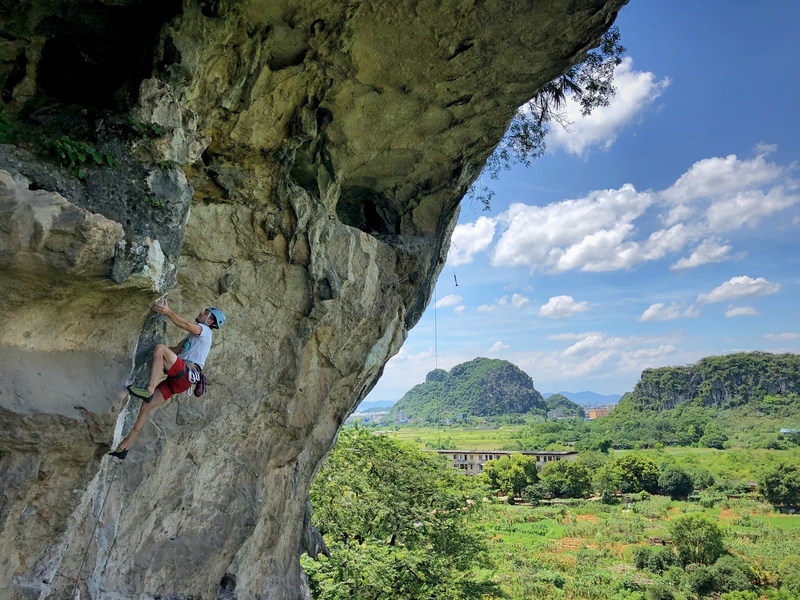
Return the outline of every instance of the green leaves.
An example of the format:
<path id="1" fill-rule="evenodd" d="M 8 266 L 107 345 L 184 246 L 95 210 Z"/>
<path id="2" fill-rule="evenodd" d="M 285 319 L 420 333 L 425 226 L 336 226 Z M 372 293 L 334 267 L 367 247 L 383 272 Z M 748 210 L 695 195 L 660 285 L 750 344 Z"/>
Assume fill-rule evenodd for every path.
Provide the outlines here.
<path id="1" fill-rule="evenodd" d="M 771 504 L 779 507 L 786 506 L 800 506 L 800 466 L 783 462 L 768 470 L 762 475 L 759 485 L 760 490 Z"/>
<path id="2" fill-rule="evenodd" d="M 86 166 L 106 166 L 114 168 L 119 166 L 118 162 L 109 154 L 97 150 L 86 143 L 74 140 L 63 134 L 59 139 L 49 141 L 46 146 L 50 153 L 63 165 L 67 167 L 70 173 L 81 179 L 85 179 L 87 175 Z"/>
<path id="3" fill-rule="evenodd" d="M 485 540 L 471 526 L 474 514 L 481 509 L 482 490 L 475 478 L 466 477 L 451 470 L 440 457 L 357 427 L 341 430 L 338 442 L 318 474 L 309 494 L 314 508 L 314 522 L 323 535 L 332 556 L 317 563 L 303 559 L 314 597 L 318 600 L 346 600 L 393 598 L 481 598 L 468 590 L 475 588 L 470 572 L 486 553 Z"/>
<path id="4" fill-rule="evenodd" d="M 695 513 L 689 513 L 675 518 L 668 523 L 669 530 L 672 536 L 674 544 L 680 558 L 685 565 L 695 563 L 706 565 L 711 565 L 724 553 L 723 533 L 718 525 L 701 514 Z"/>

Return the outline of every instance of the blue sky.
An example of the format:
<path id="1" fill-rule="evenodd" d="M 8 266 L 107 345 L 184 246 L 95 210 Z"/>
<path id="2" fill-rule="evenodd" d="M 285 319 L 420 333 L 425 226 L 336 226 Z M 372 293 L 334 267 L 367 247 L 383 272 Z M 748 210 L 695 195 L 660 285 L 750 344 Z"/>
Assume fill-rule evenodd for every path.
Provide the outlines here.
<path id="1" fill-rule="evenodd" d="M 515 167 L 496 180 L 482 180 L 495 191 L 490 213 L 465 200 L 444 271 L 437 285 L 436 298 L 367 399 L 398 399 L 435 367 L 447 369 L 478 356 L 508 359 L 530 374 L 538 391 L 593 391 L 606 394 L 630 392 L 644 368 L 692 363 L 705 356 L 739 351 L 800 352 L 800 117 L 800 78 L 798 74 L 800 1 L 778 0 L 762 3 L 740 0 L 634 0 L 620 12 L 617 22 L 628 54 L 614 76 L 618 90 L 610 105 L 585 119 L 569 112 L 570 132 L 556 127 L 547 139 L 548 153 L 529 168 Z"/>

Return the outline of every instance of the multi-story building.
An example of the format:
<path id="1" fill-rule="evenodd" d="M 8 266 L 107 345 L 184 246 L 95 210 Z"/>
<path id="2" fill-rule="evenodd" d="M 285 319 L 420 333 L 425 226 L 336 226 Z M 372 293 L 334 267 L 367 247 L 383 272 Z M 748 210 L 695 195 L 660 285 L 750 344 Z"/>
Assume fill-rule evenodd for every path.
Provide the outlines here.
<path id="1" fill-rule="evenodd" d="M 484 464 L 490 460 L 496 460 L 502 457 L 511 455 L 512 451 L 483 450 L 479 451 L 451 450 L 436 450 L 436 452 L 447 457 L 450 461 L 453 468 L 463 471 L 468 475 L 478 475 L 482 473 Z M 564 460 L 573 461 L 577 458 L 578 453 L 574 451 L 521 451 L 512 453 L 536 457 L 537 468 L 541 469 L 548 462 Z"/>

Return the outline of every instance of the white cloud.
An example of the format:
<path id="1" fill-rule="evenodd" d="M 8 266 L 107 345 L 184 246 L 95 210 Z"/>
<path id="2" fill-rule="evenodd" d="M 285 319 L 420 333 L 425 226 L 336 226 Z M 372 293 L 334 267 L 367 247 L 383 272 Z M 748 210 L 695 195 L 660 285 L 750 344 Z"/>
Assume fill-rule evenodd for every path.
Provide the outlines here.
<path id="1" fill-rule="evenodd" d="M 471 260 L 477 249 L 491 249 L 491 265 L 496 266 L 527 266 L 533 271 L 556 273 L 571 271 L 600 272 L 633 268 L 641 264 L 674 256 L 671 268 L 678 271 L 735 258 L 734 246 L 720 235 L 747 227 L 753 227 L 766 218 L 800 204 L 800 182 L 791 179 L 792 165 L 785 167 L 766 161 L 767 150 L 775 150 L 762 143 L 759 155 L 752 159 L 740 159 L 733 155 L 704 159 L 696 162 L 670 187 L 663 191 L 637 191 L 631 183 L 617 189 L 595 190 L 578 199 L 570 199 L 539 206 L 516 203 L 492 220 L 482 217 L 474 223 L 456 228 L 466 241 L 464 251 L 457 255 L 459 261 Z M 800 216 L 789 214 L 783 225 L 800 225 Z"/>
<path id="2" fill-rule="evenodd" d="M 593 336 L 600 336 L 605 335 L 599 332 L 584 332 L 582 333 L 569 333 L 555 334 L 547 336 L 547 340 L 569 340 L 582 339 Z"/>
<path id="3" fill-rule="evenodd" d="M 526 297 L 517 293 L 514 293 L 511 298 L 510 303 L 507 294 L 501 297 L 496 299 L 493 304 L 488 304 L 480 305 L 477 309 L 478 312 L 491 312 L 501 307 L 511 306 L 518 309 L 522 308 L 529 303 L 529 299 Z"/>
<path id="4" fill-rule="evenodd" d="M 503 350 L 509 349 L 510 345 L 504 344 L 500 341 L 496 341 L 487 351 L 489 353 L 494 353 Z"/>
<path id="5" fill-rule="evenodd" d="M 757 316 L 761 314 L 755 307 L 749 306 L 744 306 L 738 307 L 730 306 L 725 313 L 725 317 L 748 316 Z"/>
<path id="6" fill-rule="evenodd" d="M 611 98 L 608 106 L 596 108 L 590 115 L 584 117 L 580 112 L 580 107 L 575 103 L 568 103 L 564 116 L 567 121 L 571 123 L 567 130 L 557 125 L 553 127 L 548 135 L 547 142 L 550 149 L 560 148 L 573 154 L 581 155 L 592 146 L 610 147 L 621 129 L 630 123 L 666 89 L 670 82 L 667 78 L 657 81 L 655 75 L 649 72 L 638 72 L 633 70 L 633 60 L 627 56 L 616 68 L 614 74 L 615 95 Z"/>
<path id="7" fill-rule="evenodd" d="M 716 232 L 721 232 L 739 229 L 745 226 L 754 227 L 762 218 L 766 217 L 800 202 L 800 193 L 791 193 L 782 186 L 777 186 L 766 192 L 756 189 L 743 191 L 733 196 L 716 202 L 709 207 L 706 214 L 709 230 Z"/>
<path id="8" fill-rule="evenodd" d="M 487 249 L 493 240 L 495 229 L 495 220 L 485 217 L 480 217 L 475 222 L 456 226 L 453 233 L 451 247 L 449 253 L 449 259 L 453 266 L 470 263 L 476 254 Z"/>
<path id="9" fill-rule="evenodd" d="M 638 193 L 632 185 L 626 184 L 621 189 L 595 191 L 583 199 L 567 200 L 541 207 L 515 203 L 497 219 L 508 226 L 493 250 L 492 265 L 527 265 L 535 269 L 561 271 L 579 268 L 592 271 L 602 271 L 634 264 L 637 245 L 625 240 L 634 231 L 633 221 L 644 213 L 653 200 L 650 193 Z"/>
<path id="10" fill-rule="evenodd" d="M 529 302 L 529 298 L 516 293 L 514 293 L 512 297 L 511 302 L 512 306 L 518 309 L 523 307 Z"/>
<path id="11" fill-rule="evenodd" d="M 699 294 L 696 300 L 700 303 L 707 304 L 732 301 L 747 298 L 759 297 L 776 293 L 782 288 L 779 284 L 772 283 L 761 277 L 754 279 L 748 276 L 740 276 L 732 278 L 728 281 L 722 284 L 707 294 Z"/>
<path id="12" fill-rule="evenodd" d="M 683 316 L 681 308 L 674 302 L 667 307 L 664 303 L 657 303 L 652 305 L 647 309 L 643 313 L 639 318 L 638 321 L 642 322 L 651 321 L 664 321 L 677 319 Z"/>
<path id="13" fill-rule="evenodd" d="M 585 301 L 576 303 L 572 296 L 563 295 L 559 296 L 551 297 L 548 302 L 539 309 L 538 315 L 541 317 L 556 318 L 556 319 L 569 317 L 576 313 L 588 310 L 588 302 Z"/>
<path id="14" fill-rule="evenodd" d="M 460 295 L 451 294 L 443 297 L 438 300 L 435 304 L 435 308 L 440 308 L 459 305 L 463 299 Z"/>
<path id="15" fill-rule="evenodd" d="M 680 259 L 669 268 L 673 270 L 683 270 L 692 268 L 707 264 L 725 261 L 729 259 L 732 246 L 728 244 L 723 245 L 718 241 L 714 239 L 707 239 L 697 246 L 689 257 Z"/>
<path id="16" fill-rule="evenodd" d="M 774 182 L 784 174 L 784 169 L 765 160 L 765 154 L 761 154 L 750 160 L 739 160 L 736 155 L 732 154 L 724 158 L 716 157 L 699 160 L 671 186 L 660 194 L 662 198 L 672 203 L 683 204 L 702 198 L 714 198 L 723 197 Z"/>
<path id="17" fill-rule="evenodd" d="M 784 332 L 786 333 L 774 334 L 765 334 L 763 337 L 770 340 L 781 341 L 785 341 L 792 340 L 800 338 L 800 334 L 792 332 Z"/>
<path id="18" fill-rule="evenodd" d="M 464 305 L 459 305 L 454 308 L 454 312 L 458 314 L 459 314 L 463 313 L 466 308 L 466 306 Z"/>

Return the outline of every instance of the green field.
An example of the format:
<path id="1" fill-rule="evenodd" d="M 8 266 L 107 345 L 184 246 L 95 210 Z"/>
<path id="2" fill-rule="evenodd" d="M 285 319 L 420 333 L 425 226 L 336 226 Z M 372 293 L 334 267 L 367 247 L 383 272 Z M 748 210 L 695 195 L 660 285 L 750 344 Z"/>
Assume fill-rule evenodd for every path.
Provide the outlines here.
<path id="1" fill-rule="evenodd" d="M 390 436 L 396 439 L 417 444 L 422 449 L 438 449 L 485 450 L 502 449 L 511 444 L 523 427 L 522 425 L 510 425 L 506 426 L 499 426 L 495 429 L 477 429 L 473 427 L 444 427 L 440 428 L 432 427 L 404 427 L 388 432 Z"/>
<path id="2" fill-rule="evenodd" d="M 790 450 L 752 449 L 734 448 L 723 450 L 711 448 L 685 447 L 668 447 L 661 449 L 622 450 L 612 451 L 613 457 L 629 453 L 636 453 L 651 459 L 658 463 L 669 463 L 705 469 L 713 473 L 717 477 L 733 480 L 748 481 L 757 481 L 759 472 L 766 467 L 784 460 L 791 459 L 800 463 L 800 447 Z M 421 449 L 488 450 L 500 450 L 510 447 L 518 437 L 524 426 L 520 425 L 504 425 L 494 429 L 477 429 L 473 427 L 414 427 L 408 426 L 384 432 L 390 437 L 415 444 Z"/>
<path id="3" fill-rule="evenodd" d="M 480 527 L 489 537 L 494 577 L 509 599 L 546 598 L 600 599 L 615 598 L 646 598 L 644 590 L 660 586 L 670 589 L 676 599 L 694 597 L 687 585 L 690 578 L 677 566 L 659 573 L 633 566 L 634 548 L 664 541 L 670 547 L 668 521 L 684 513 L 701 513 L 719 525 L 725 534 L 725 544 L 733 557 L 742 557 L 764 582 L 774 582 L 793 575 L 787 559 L 800 557 L 800 515 L 777 515 L 769 505 L 748 498 L 727 500 L 712 508 L 704 508 L 695 503 L 672 501 L 664 497 L 654 496 L 644 501 L 611 506 L 589 501 L 571 501 L 566 503 L 538 506 L 491 504 L 485 512 Z"/>

